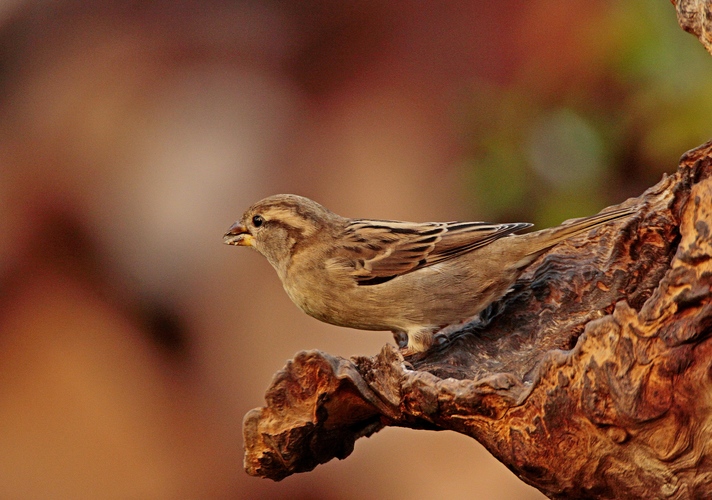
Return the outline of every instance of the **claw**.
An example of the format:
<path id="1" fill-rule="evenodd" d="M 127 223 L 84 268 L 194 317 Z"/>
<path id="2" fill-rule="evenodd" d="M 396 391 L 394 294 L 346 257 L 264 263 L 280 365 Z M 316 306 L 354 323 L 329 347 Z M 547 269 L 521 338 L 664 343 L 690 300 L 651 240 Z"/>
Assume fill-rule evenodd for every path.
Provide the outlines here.
<path id="1" fill-rule="evenodd" d="M 450 342 L 450 338 L 448 334 L 441 331 L 434 334 L 433 341 L 438 345 L 444 345 Z"/>

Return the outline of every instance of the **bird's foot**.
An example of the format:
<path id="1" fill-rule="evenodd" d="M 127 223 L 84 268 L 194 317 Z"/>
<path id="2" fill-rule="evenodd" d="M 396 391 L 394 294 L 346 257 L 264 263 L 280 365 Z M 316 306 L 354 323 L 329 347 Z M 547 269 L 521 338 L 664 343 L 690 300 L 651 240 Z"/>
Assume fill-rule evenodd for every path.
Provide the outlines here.
<path id="1" fill-rule="evenodd" d="M 392 331 L 394 339 L 396 344 L 402 352 L 408 345 L 408 336 L 406 332 L 400 331 Z"/>
<path id="2" fill-rule="evenodd" d="M 445 345 L 451 341 L 450 336 L 448 332 L 444 329 L 434 334 L 433 339 L 434 345 L 441 346 Z"/>

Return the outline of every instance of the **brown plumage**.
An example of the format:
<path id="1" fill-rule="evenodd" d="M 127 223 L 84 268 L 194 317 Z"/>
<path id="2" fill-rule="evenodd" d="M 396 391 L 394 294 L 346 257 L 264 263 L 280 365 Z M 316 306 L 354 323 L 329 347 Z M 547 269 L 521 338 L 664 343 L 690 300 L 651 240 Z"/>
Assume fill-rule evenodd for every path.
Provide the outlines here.
<path id="1" fill-rule="evenodd" d="M 560 226 L 522 235 L 512 233 L 531 226 L 527 223 L 493 224 L 478 222 L 444 222 L 416 223 L 384 220 L 352 219 L 341 217 L 309 199 L 294 195 L 276 195 L 261 200 L 247 210 L 240 221 L 235 223 L 224 236 L 224 243 L 251 247 L 264 255 L 276 270 L 289 297 L 306 313 L 324 322 L 365 330 L 390 330 L 408 337 L 407 353 L 422 352 L 432 345 L 434 333 L 447 326 L 475 316 L 509 289 L 525 268 L 544 252 L 561 241 L 605 223 L 635 213 L 631 208 L 618 209 L 574 221 Z"/>

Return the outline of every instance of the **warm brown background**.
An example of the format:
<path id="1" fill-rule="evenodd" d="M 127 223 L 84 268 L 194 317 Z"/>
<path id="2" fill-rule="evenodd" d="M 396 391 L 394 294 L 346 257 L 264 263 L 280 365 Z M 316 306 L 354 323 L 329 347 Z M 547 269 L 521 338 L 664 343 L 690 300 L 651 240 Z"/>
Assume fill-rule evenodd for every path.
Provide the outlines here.
<path id="1" fill-rule="evenodd" d="M 443 498 L 524 499 L 542 496 L 519 481 L 472 440 L 456 434 L 389 429 L 358 443 L 352 457 L 276 483 L 249 477 L 242 471 L 241 417 L 259 404 L 273 373 L 299 350 L 314 348 L 345 356 L 376 353 L 392 334 L 359 332 L 323 325 L 299 312 L 288 300 L 268 263 L 256 253 L 222 245 L 222 234 L 249 204 L 276 191 L 310 196 L 343 215 L 418 220 L 486 219 L 535 221 L 540 227 L 589 213 L 641 191 L 675 166 L 678 155 L 712 135 L 712 76 L 708 57 L 697 41 L 677 28 L 673 8 L 665 1 L 455 2 L 436 7 L 414 2 L 257 1 L 251 2 L 186 1 L 138 2 L 16 0 L 0 3 L 0 300 L 0 498 Z"/>

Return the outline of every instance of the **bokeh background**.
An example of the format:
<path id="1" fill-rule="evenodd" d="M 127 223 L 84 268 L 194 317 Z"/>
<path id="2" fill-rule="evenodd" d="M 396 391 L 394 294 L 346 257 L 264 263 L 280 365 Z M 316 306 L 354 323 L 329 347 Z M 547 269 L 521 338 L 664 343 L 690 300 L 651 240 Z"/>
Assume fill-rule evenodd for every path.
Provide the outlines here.
<path id="1" fill-rule="evenodd" d="M 352 456 L 276 483 L 247 476 L 242 469 L 241 416 L 259 405 L 273 374 L 299 350 L 316 348 L 342 356 L 375 354 L 392 336 L 387 332 L 359 332 L 321 324 L 294 308 L 267 262 L 256 253 L 222 245 L 222 235 L 247 206 L 270 193 L 290 192 L 312 197 L 342 215 L 412 220 L 531 221 L 542 227 L 590 213 L 639 193 L 675 167 L 680 154 L 712 137 L 712 61 L 698 42 L 678 28 L 673 7 L 666 0 L 446 2 L 227 1 L 199 0 L 141 2 L 3 0 L 0 4 L 0 476 L 0 498 L 96 498 L 537 499 L 542 495 L 518 480 L 473 440 L 456 434 L 389 429 L 358 442 Z"/>

